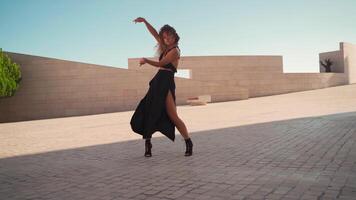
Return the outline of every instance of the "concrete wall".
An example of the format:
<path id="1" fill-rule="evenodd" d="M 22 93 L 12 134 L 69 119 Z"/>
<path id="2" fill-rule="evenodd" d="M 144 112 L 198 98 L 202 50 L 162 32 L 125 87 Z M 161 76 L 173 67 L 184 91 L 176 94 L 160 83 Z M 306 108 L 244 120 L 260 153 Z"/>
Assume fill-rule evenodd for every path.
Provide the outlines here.
<path id="1" fill-rule="evenodd" d="M 279 94 L 322 88 L 346 84 L 346 76 L 342 73 L 283 73 L 283 61 L 282 56 L 187 56 L 181 58 L 179 65 L 179 69 L 191 69 L 191 79 L 213 83 L 217 83 L 226 86 L 232 86 L 243 90 L 247 90 L 249 97 L 255 97 Z M 129 69 L 153 71 L 152 67 L 145 67 L 147 66 L 138 67 L 139 58 L 129 59 Z M 224 93 L 229 93 L 229 89 L 224 89 Z"/>
<path id="2" fill-rule="evenodd" d="M 341 50 L 343 54 L 344 64 L 345 69 L 345 73 L 347 74 L 348 83 L 351 84 L 352 84 L 356 83 L 356 45 L 354 45 L 350 43 L 341 43 L 340 46 Z"/>
<path id="3" fill-rule="evenodd" d="M 19 91 L 12 98 L 0 98 L 0 122 L 6 122 L 94 114 L 132 110 L 144 96 L 148 89 L 149 82 L 157 71 L 157 68 L 148 65 L 138 66 L 138 58 L 128 58 L 128 69 L 110 67 L 62 60 L 7 52 L 14 62 L 20 64 L 23 77 Z M 355 45 L 340 42 L 340 51 L 321 53 L 320 58 L 333 58 L 336 64 L 334 70 L 338 72 L 346 71 L 343 73 L 283 73 L 283 63 L 282 56 L 183 56 L 180 61 L 179 69 L 189 69 L 191 73 L 190 79 L 175 77 L 177 102 L 178 105 L 186 104 L 187 97 L 210 94 L 213 102 L 247 99 L 247 98 L 301 91 L 347 84 L 356 82 L 356 50 Z"/>
<path id="4" fill-rule="evenodd" d="M 319 54 L 319 58 L 320 60 L 329 59 L 334 62 L 334 63 L 331 68 L 332 68 L 332 72 L 336 72 L 345 73 L 346 84 L 351 84 L 356 83 L 356 45 L 350 43 L 340 42 L 338 51 L 327 52 Z M 320 70 L 321 72 L 325 72 L 324 68 L 320 65 Z"/>
<path id="5" fill-rule="evenodd" d="M 254 97 L 255 90 L 250 88 L 254 88 L 254 83 L 259 83 L 263 84 L 267 83 L 263 79 L 268 79 L 273 77 L 273 74 L 283 74 L 283 67 L 282 56 L 186 56 L 181 58 L 179 65 L 179 69 L 190 69 L 191 79 L 202 81 L 208 83 L 216 83 L 224 86 L 221 92 L 228 94 L 230 93 L 228 87 L 231 86 L 248 92 L 248 97 Z M 142 67 L 138 67 L 139 58 L 129 59 L 128 68 L 134 70 L 145 70 L 153 73 L 155 69 L 144 65 Z M 261 85 L 256 88 L 256 89 L 266 88 Z M 242 97 L 236 96 L 235 99 L 242 99 Z M 215 94 L 209 94 L 213 96 Z M 268 95 L 269 93 L 264 94 Z"/>
<path id="6" fill-rule="evenodd" d="M 308 90 L 317 89 L 345 84 L 345 75 L 336 73 L 327 73 L 323 74 L 317 73 L 287 73 L 283 74 L 268 74 L 270 75 L 259 79 L 253 78 L 248 86 L 250 97 L 254 97 L 270 95 L 281 94 L 285 93 L 303 91 Z"/>
<path id="7" fill-rule="evenodd" d="M 82 115 L 119 111 L 130 108 L 131 103 L 131 99 L 137 95 L 134 89 L 147 83 L 148 77 L 136 76 L 137 72 L 121 69 L 68 61 L 25 55 L 12 53 L 8 53 L 12 60 L 21 65 L 22 75 L 22 80 L 19 91 L 11 98 L 0 99 L 0 122 L 50 118 L 55 117 Z M 129 79 L 135 77 L 136 84 L 131 85 Z"/>
<path id="8" fill-rule="evenodd" d="M 56 59 L 5 52 L 11 57 L 11 59 L 21 66 L 22 76 L 22 81 L 19 89 L 13 97 L 0 99 L 0 122 L 8 122 L 71 116 L 95 114 L 132 110 L 144 96 L 148 89 L 149 83 L 157 70 L 151 67 L 151 70 L 132 70 L 68 61 Z M 211 100 L 215 102 L 244 99 L 248 98 L 248 91 L 232 86 L 226 86 L 215 83 L 181 78 L 176 78 L 176 93 L 178 105 L 186 104 L 186 99 L 195 95 L 214 94 Z M 229 93 L 224 92 L 229 89 Z"/>

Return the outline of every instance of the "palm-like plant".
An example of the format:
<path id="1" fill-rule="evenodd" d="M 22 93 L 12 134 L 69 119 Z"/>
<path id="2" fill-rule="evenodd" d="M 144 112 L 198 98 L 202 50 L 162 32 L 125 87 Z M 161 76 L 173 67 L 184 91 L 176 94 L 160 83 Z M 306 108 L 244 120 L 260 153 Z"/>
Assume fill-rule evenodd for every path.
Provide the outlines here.
<path id="1" fill-rule="evenodd" d="M 323 63 L 323 61 L 320 61 L 320 64 L 325 68 L 325 72 L 331 72 L 331 67 L 333 63 L 330 59 L 325 59 Z"/>

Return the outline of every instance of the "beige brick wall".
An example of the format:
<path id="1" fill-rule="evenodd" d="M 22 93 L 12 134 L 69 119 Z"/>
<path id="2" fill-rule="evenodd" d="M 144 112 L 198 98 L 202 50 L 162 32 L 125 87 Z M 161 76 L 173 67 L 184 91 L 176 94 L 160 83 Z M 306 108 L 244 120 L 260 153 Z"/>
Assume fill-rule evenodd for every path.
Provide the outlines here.
<path id="1" fill-rule="evenodd" d="M 131 92 L 137 93 L 139 87 L 143 87 L 147 84 L 148 76 L 138 76 L 138 72 L 122 69 L 68 61 L 25 55 L 20 54 L 8 53 L 13 60 L 21 66 L 22 74 L 22 80 L 19 91 L 11 98 L 0 99 L 0 109 L 1 111 L 0 122 L 50 118 L 56 117 L 82 115 L 120 111 L 129 109 L 132 105 L 127 101 L 132 98 L 139 97 L 130 93 L 130 97 L 126 94 Z M 135 84 L 129 84 L 133 77 L 135 77 Z"/>
<path id="2" fill-rule="evenodd" d="M 5 122 L 29 120 L 94 114 L 132 110 L 144 96 L 148 89 L 149 82 L 157 71 L 155 68 L 141 68 L 138 70 L 131 70 L 55 59 L 7 52 L 12 59 L 21 66 L 22 74 L 22 81 L 19 89 L 13 98 L 0 98 L 0 122 Z M 248 91 L 242 88 L 238 88 L 230 85 L 226 86 L 216 83 L 180 78 L 176 78 L 176 93 L 178 105 L 186 104 L 186 100 L 188 97 L 206 94 L 213 94 L 212 99 L 215 102 L 244 99 L 248 98 Z M 224 93 L 225 90 L 229 90 L 229 93 Z"/>
<path id="3" fill-rule="evenodd" d="M 23 79 L 19 90 L 14 97 L 0 99 L 0 122 L 6 122 L 61 117 L 116 112 L 134 109 L 147 91 L 149 82 L 157 71 L 157 68 L 146 65 L 138 67 L 138 58 L 128 58 L 128 69 L 117 68 L 62 60 L 14 53 L 8 53 L 12 60 L 21 65 Z M 179 69 L 189 69 L 191 73 L 191 79 L 175 77 L 177 105 L 186 104 L 186 98 L 201 95 L 211 95 L 212 102 L 216 102 L 245 99 L 255 97 L 322 88 L 327 87 L 346 84 L 348 80 L 353 81 L 356 77 L 355 68 L 354 46 L 346 44 L 342 46 L 342 53 L 347 61 L 348 71 L 351 75 L 344 73 L 283 73 L 283 63 L 282 56 L 191 56 L 181 57 Z M 323 56 L 328 54 L 320 54 Z"/>
<path id="4" fill-rule="evenodd" d="M 217 83 L 226 86 L 232 86 L 244 90 L 248 90 L 248 97 L 255 97 L 279 94 L 322 88 L 346 84 L 346 76 L 342 73 L 283 73 L 283 63 L 282 56 L 190 56 L 186 57 L 182 57 L 179 66 L 180 69 L 190 69 L 192 79 L 201 81 Z M 129 60 L 129 69 L 139 69 L 138 64 L 139 58 L 134 58 Z M 227 87 L 221 92 L 229 93 L 229 89 Z M 144 68 L 144 70 L 153 70 L 150 68 Z"/>
<path id="5" fill-rule="evenodd" d="M 347 75 L 348 82 L 349 84 L 353 84 L 356 83 L 356 45 L 349 43 L 341 43 L 340 46 L 341 50 L 343 54 L 344 63 L 345 67 L 345 72 Z"/>

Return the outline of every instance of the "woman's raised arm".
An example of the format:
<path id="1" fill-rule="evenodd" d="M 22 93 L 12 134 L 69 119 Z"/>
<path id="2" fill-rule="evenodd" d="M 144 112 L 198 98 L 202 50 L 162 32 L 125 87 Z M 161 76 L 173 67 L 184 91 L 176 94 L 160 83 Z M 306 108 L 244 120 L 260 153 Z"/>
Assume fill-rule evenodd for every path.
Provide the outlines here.
<path id="1" fill-rule="evenodd" d="M 149 31 L 154 37 L 157 41 L 159 43 L 161 43 L 161 40 L 158 33 L 157 32 L 152 26 L 152 25 L 147 22 L 146 19 L 142 18 L 143 17 L 139 17 L 137 18 L 134 20 L 132 20 L 136 23 L 141 23 L 141 22 L 145 23 L 146 26 Z"/>

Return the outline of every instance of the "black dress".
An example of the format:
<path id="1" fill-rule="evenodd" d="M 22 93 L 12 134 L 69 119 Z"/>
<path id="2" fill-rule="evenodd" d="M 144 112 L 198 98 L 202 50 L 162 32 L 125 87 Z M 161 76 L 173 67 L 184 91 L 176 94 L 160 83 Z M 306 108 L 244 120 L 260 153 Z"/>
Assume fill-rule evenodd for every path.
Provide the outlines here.
<path id="1" fill-rule="evenodd" d="M 170 119 L 167 113 L 166 108 L 166 98 L 168 94 L 168 91 L 171 91 L 175 104 L 176 104 L 174 75 L 177 71 L 173 64 L 170 63 L 162 67 L 170 69 L 173 71 L 163 70 L 159 70 L 149 83 L 149 87 L 148 91 L 143 99 L 139 103 L 132 117 L 130 122 L 131 128 L 134 132 L 139 134 L 143 136 L 143 139 L 151 138 L 154 132 L 159 131 L 170 139 L 174 142 L 175 136 L 175 125 Z M 163 52 L 160 56 L 159 60 L 163 59 Z M 166 54 L 171 50 L 175 48 L 174 47 L 166 51 Z"/>

